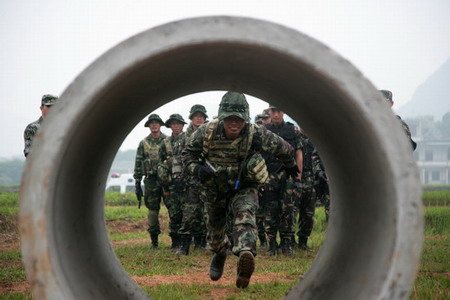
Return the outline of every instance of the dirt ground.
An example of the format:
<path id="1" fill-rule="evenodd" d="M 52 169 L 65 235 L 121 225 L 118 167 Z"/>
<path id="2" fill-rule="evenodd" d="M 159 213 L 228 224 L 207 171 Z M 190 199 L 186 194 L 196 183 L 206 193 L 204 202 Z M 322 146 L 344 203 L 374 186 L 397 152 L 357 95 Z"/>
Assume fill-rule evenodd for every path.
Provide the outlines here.
<path id="1" fill-rule="evenodd" d="M 214 299 L 224 299 L 239 293 L 234 287 L 235 275 L 235 269 L 228 263 L 223 276 L 220 281 L 214 282 L 210 280 L 206 270 L 202 271 L 196 268 L 192 268 L 190 273 L 182 275 L 157 275 L 150 277 L 131 276 L 140 286 L 152 287 L 161 284 L 167 284 L 175 282 L 183 284 L 209 284 L 221 287 L 213 288 L 210 296 Z M 0 252 L 15 250 L 20 251 L 20 244 L 17 217 L 5 216 L 0 216 Z M 119 220 L 115 221 L 108 221 L 107 226 L 110 232 L 114 233 L 141 232 L 146 230 L 146 226 L 145 221 L 137 220 Z M 24 293 L 30 291 L 30 284 L 26 281 L 21 282 L 0 282 L 0 294 L 13 293 Z M 288 278 L 285 274 L 275 273 L 256 274 L 256 273 L 252 276 L 251 283 L 259 283 L 279 281 L 291 282 L 299 278 Z M 148 239 L 132 239 L 124 241 L 116 241 L 112 243 L 114 248 L 125 245 L 130 245 L 145 244 L 149 242 Z M 6 267 L 6 264 L 23 264 L 18 260 L 4 262 L 0 261 L 0 268 Z M 229 288 L 223 286 L 230 286 Z"/>

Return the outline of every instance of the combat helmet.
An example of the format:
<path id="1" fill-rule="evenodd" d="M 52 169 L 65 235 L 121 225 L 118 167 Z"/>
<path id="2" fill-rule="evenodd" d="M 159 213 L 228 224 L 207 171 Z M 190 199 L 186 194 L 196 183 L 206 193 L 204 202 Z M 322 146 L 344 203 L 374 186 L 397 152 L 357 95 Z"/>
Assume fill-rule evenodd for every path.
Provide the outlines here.
<path id="1" fill-rule="evenodd" d="M 159 122 L 161 126 L 166 124 L 164 124 L 164 123 L 158 114 L 150 114 L 148 118 L 148 119 L 144 125 L 144 127 L 149 127 L 149 123 L 153 120 L 155 120 Z"/>
<path id="2" fill-rule="evenodd" d="M 41 101 L 41 106 L 50 106 L 54 105 L 58 97 L 50 94 L 46 94 L 42 96 Z"/>
<path id="3" fill-rule="evenodd" d="M 172 121 L 178 121 L 184 124 L 187 124 L 184 120 L 182 116 L 180 114 L 174 113 L 176 114 L 171 114 L 169 118 L 165 123 L 165 126 L 169 128 L 170 128 L 170 125 Z"/>
<path id="4" fill-rule="evenodd" d="M 228 91 L 223 97 L 221 102 L 219 106 L 218 117 L 220 121 L 230 116 L 236 116 L 246 121 L 250 121 L 249 112 L 249 106 L 244 95 L 245 94 L 234 92 Z"/>
<path id="5" fill-rule="evenodd" d="M 196 104 L 192 106 L 189 113 L 189 119 L 192 120 L 193 115 L 198 112 L 202 113 L 207 120 L 208 116 L 206 113 L 206 109 L 203 105 L 197 104 Z"/>
<path id="6" fill-rule="evenodd" d="M 393 95 L 391 91 L 387 90 L 379 90 L 385 99 L 389 101 L 393 101 Z"/>

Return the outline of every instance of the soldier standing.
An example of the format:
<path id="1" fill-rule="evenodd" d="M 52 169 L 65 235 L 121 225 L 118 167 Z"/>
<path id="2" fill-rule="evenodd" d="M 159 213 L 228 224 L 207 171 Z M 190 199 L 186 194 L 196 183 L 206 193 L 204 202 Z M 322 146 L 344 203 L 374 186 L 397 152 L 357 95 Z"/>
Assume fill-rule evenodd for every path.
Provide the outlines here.
<path id="1" fill-rule="evenodd" d="M 296 177 L 299 171 L 295 163 L 292 147 L 278 136 L 260 127 L 249 123 L 249 107 L 244 95 L 236 92 L 227 92 L 223 97 L 219 107 L 219 117 L 201 127 L 192 135 L 183 151 L 182 157 L 186 170 L 196 177 L 202 182 L 201 191 L 201 198 L 205 205 L 208 247 L 214 252 L 210 267 L 209 277 L 215 281 L 221 278 L 230 242 L 226 234 L 227 215 L 230 207 L 233 215 L 233 226 L 232 230 L 233 244 L 232 252 L 239 257 L 237 268 L 236 287 L 241 288 L 247 287 L 254 269 L 254 256 L 256 256 L 256 243 L 257 231 L 255 221 L 255 214 L 257 206 L 257 200 L 258 186 L 267 179 L 267 171 L 264 160 L 259 152 L 264 151 L 271 153 L 281 161 L 290 175 Z"/>
<path id="2" fill-rule="evenodd" d="M 330 215 L 330 198 L 329 185 L 328 178 L 323 165 L 322 161 L 318 155 L 317 156 L 318 162 L 314 165 L 315 181 L 316 199 L 319 200 L 323 204 L 325 212 L 326 222 L 328 223 Z"/>
<path id="3" fill-rule="evenodd" d="M 181 152 L 185 144 L 185 133 L 183 132 L 183 128 L 186 123 L 180 114 L 172 114 L 164 125 L 172 130 L 172 135 L 164 139 L 163 143 L 160 148 L 160 163 L 158 167 L 158 178 L 163 186 L 164 196 L 166 200 L 169 214 L 169 234 L 172 240 L 171 250 L 177 250 L 180 244 L 179 230 L 181 226 L 182 213 L 181 206 L 182 200 L 185 196 L 185 184 L 182 174 L 183 172 L 181 160 Z"/>
<path id="4" fill-rule="evenodd" d="M 200 183 L 196 176 L 189 176 L 185 171 L 184 176 L 187 188 L 187 196 L 182 198 L 182 224 L 179 231 L 181 244 L 179 250 L 175 253 L 178 255 L 188 255 L 192 237 L 194 237 L 194 247 L 197 249 L 205 249 L 206 245 L 206 227 L 204 222 L 203 203 L 200 199 L 200 191 L 199 187 Z M 205 106 L 198 104 L 191 106 L 189 118 L 191 121 L 186 132 L 186 138 L 190 137 L 201 125 L 203 125 L 208 117 Z"/>
<path id="5" fill-rule="evenodd" d="M 295 233 L 295 226 L 294 211 L 295 209 L 294 192 L 299 196 L 301 192 L 301 173 L 293 180 L 289 179 L 281 162 L 270 154 L 264 154 L 269 174 L 269 181 L 264 185 L 261 200 L 266 203 L 265 218 L 264 222 L 265 226 L 265 230 L 269 240 L 269 246 L 268 255 L 276 255 L 278 246 L 276 239 L 278 231 L 280 233 L 281 241 L 281 249 L 283 254 L 289 255 L 293 254 L 291 243 Z M 266 124 L 266 128 L 280 136 L 294 148 L 296 164 L 299 170 L 303 170 L 302 143 L 300 133 L 295 128 L 293 124 L 284 121 L 284 112 L 274 106 L 270 106 L 269 111 L 272 123 Z"/>
<path id="6" fill-rule="evenodd" d="M 146 122 L 144 126 L 149 128 L 151 133 L 139 143 L 137 150 L 134 171 L 135 187 L 135 191 L 138 198 L 142 197 L 143 191 L 142 193 L 141 182 L 143 176 L 144 178 L 145 189 L 144 198 L 144 202 L 149 211 L 148 216 L 148 229 L 151 239 L 151 245 L 150 249 L 154 249 L 158 247 L 158 236 L 161 232 L 159 222 L 159 214 L 161 198 L 163 197 L 163 192 L 162 187 L 157 177 L 157 168 L 159 161 L 159 151 L 165 137 L 167 136 L 160 132 L 160 128 L 164 123 L 158 114 L 151 114 Z"/>
<path id="7" fill-rule="evenodd" d="M 24 143 L 25 145 L 24 150 L 24 154 L 26 158 L 30 151 L 33 139 L 36 133 L 40 127 L 43 120 L 46 116 L 50 108 L 56 101 L 59 97 L 48 94 L 44 94 L 41 99 L 41 104 L 40 108 L 41 112 L 41 117 L 37 120 L 27 125 L 27 126 L 24 132 Z"/>
<path id="8" fill-rule="evenodd" d="M 303 142 L 303 149 L 302 147 L 303 157 L 302 188 L 302 192 L 300 197 L 297 197 L 297 206 L 299 214 L 298 223 L 298 230 L 297 234 L 299 238 L 299 242 L 298 245 L 300 249 L 313 252 L 307 245 L 308 239 L 311 234 L 313 228 L 314 222 L 315 206 L 316 198 L 314 186 L 315 180 L 314 166 L 318 161 L 316 149 L 307 136 L 302 132 L 301 135 Z"/>
<path id="9" fill-rule="evenodd" d="M 408 125 L 402 120 L 400 116 L 397 115 L 397 117 L 400 121 L 405 132 L 410 141 L 413 151 L 415 150 L 417 146 L 416 142 L 412 140 L 411 135 L 411 133 Z M 388 102 L 391 107 L 394 105 L 393 96 L 392 92 L 388 90 L 379 90 L 383 96 Z"/>

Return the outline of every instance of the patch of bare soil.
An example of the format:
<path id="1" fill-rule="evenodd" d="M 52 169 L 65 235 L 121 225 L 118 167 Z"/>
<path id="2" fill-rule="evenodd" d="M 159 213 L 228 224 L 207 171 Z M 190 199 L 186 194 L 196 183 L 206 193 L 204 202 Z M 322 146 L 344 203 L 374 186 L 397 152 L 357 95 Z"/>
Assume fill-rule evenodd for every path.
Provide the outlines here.
<path id="1" fill-rule="evenodd" d="M 145 231 L 147 226 L 145 221 L 141 220 L 108 220 L 110 221 L 106 221 L 107 228 L 109 229 L 111 233 L 123 233 L 136 232 Z"/>
<path id="2" fill-rule="evenodd" d="M 28 282 L 26 281 L 22 281 L 24 282 L 0 282 L 0 295 L 3 295 L 9 293 L 24 293 L 30 291 L 30 286 Z"/>
<path id="3" fill-rule="evenodd" d="M 20 242 L 18 230 L 18 223 L 17 216 L 0 215 L 0 251 L 20 250 Z"/>

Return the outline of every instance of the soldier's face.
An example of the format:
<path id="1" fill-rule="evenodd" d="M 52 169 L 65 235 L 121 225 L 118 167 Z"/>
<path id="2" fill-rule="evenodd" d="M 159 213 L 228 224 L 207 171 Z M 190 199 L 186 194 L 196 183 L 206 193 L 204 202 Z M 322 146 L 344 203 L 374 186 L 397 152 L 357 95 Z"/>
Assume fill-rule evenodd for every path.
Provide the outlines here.
<path id="1" fill-rule="evenodd" d="M 170 127 L 172 131 L 175 136 L 181 133 L 183 129 L 184 125 L 183 123 L 176 121 L 171 121 L 170 126 Z"/>
<path id="2" fill-rule="evenodd" d="M 161 124 L 157 121 L 150 121 L 149 126 L 150 130 L 152 133 L 156 133 L 160 132 L 160 128 Z"/>
<path id="3" fill-rule="evenodd" d="M 199 112 L 196 112 L 192 117 L 192 123 L 194 127 L 198 127 L 205 123 L 206 120 L 203 114 Z"/>
<path id="4" fill-rule="evenodd" d="M 263 118 L 262 121 L 263 124 L 267 124 L 271 122 L 271 118 L 270 117 L 268 118 Z"/>
<path id="5" fill-rule="evenodd" d="M 271 118 L 271 122 L 275 124 L 279 124 L 283 122 L 284 112 L 278 109 L 270 109 L 269 112 Z"/>
<path id="6" fill-rule="evenodd" d="M 40 105 L 41 114 L 42 112 L 42 117 L 45 118 L 50 108 L 50 106 L 48 106 L 42 105 L 41 107 Z"/>
<path id="7" fill-rule="evenodd" d="M 246 123 L 245 120 L 242 119 L 236 116 L 229 116 L 223 120 L 224 124 L 224 128 L 225 134 L 228 138 L 233 139 L 239 136 L 240 133 L 244 127 Z"/>

